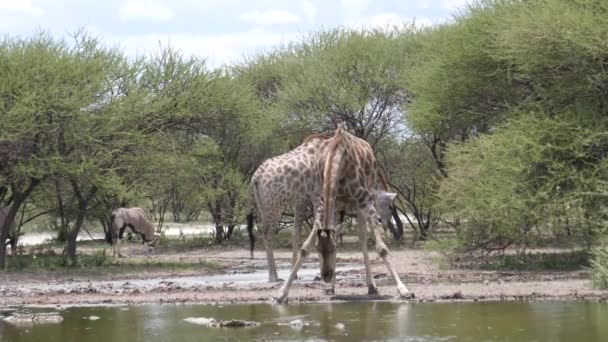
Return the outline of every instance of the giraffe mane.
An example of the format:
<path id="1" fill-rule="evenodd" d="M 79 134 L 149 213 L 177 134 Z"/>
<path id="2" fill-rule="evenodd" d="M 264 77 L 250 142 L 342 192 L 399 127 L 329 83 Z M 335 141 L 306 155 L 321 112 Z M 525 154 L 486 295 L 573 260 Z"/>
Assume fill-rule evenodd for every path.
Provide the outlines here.
<path id="1" fill-rule="evenodd" d="M 379 168 L 378 167 L 378 172 L 377 172 L 380 183 L 383 187 L 385 191 L 388 191 L 389 189 L 388 182 L 386 176 L 383 171 Z"/>
<path id="2" fill-rule="evenodd" d="M 326 230 L 328 228 L 329 220 L 330 209 L 332 204 L 331 201 L 331 194 L 334 187 L 335 183 L 337 183 L 337 179 L 333 179 L 333 164 L 336 153 L 339 147 L 343 140 L 342 131 L 343 126 L 339 125 L 332 138 L 334 140 L 330 142 L 329 153 L 325 161 L 324 174 L 323 180 L 324 182 L 323 186 L 324 194 L 324 210 L 323 225 Z M 338 168 L 340 167 L 338 164 Z M 336 175 L 338 174 L 336 171 Z"/>
<path id="3" fill-rule="evenodd" d="M 308 136 L 304 139 L 303 143 L 306 143 L 312 140 L 318 139 L 325 140 L 332 138 L 332 135 L 328 133 L 316 133 Z"/>

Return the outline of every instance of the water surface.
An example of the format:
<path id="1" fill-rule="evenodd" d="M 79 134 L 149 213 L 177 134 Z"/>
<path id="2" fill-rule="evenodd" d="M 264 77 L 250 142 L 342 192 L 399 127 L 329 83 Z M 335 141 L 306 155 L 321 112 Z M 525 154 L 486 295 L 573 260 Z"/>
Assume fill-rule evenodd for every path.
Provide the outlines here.
<path id="1" fill-rule="evenodd" d="M 419 341 L 481 341 L 485 340 L 540 341 L 604 341 L 608 339 L 608 304 L 588 302 L 529 302 L 443 303 L 418 303 L 362 302 L 355 303 L 271 305 L 267 304 L 245 304 L 220 306 L 208 305 L 152 305 L 97 307 L 73 307 L 57 310 L 64 320 L 57 324 L 44 324 L 29 326 L 16 326 L 0 321 L 0 341 L 105 341 L 180 341 L 211 341 L 264 340 L 287 341 L 291 340 L 344 341 L 370 340 Z M 225 320 L 236 319 L 261 322 L 259 326 L 251 328 L 215 328 L 198 325 L 183 320 L 189 317 L 205 317 Z M 50 312 L 54 308 L 18 308 L 22 312 Z M 294 327 L 289 323 L 298 320 L 305 324 L 300 327 Z M 100 319 L 89 320 L 92 315 Z"/>

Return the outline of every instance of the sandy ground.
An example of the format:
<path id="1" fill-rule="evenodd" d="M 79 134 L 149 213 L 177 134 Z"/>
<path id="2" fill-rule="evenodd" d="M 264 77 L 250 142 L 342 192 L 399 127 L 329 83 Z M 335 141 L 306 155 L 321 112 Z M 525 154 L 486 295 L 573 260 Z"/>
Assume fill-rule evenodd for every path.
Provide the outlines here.
<path id="1" fill-rule="evenodd" d="M 270 302 L 282 283 L 268 283 L 264 251 L 256 251 L 254 258 L 250 260 L 248 251 L 237 249 L 224 250 L 203 250 L 147 256 L 132 250 L 130 259 L 194 262 L 201 260 L 214 261 L 222 266 L 216 270 L 195 272 L 191 271 L 163 271 L 141 274 L 132 273 L 79 275 L 48 272 L 42 273 L 21 272 L 0 274 L 0 305 L 132 304 L 145 303 L 219 303 Z M 408 301 L 469 301 L 492 300 L 571 300 L 575 299 L 608 300 L 608 291 L 596 290 L 591 287 L 588 271 L 551 272 L 503 272 L 453 269 L 445 271 L 439 267 L 437 254 L 422 250 L 404 250 L 393 250 L 390 255 L 403 281 L 416 298 Z M 323 302 L 339 300 L 368 300 L 361 253 L 354 251 L 340 251 L 338 261 L 336 296 L 325 294 L 326 284 L 313 278 L 319 274 L 315 256 L 311 257 L 301 273 L 301 279 L 295 282 L 290 292 L 289 302 Z M 381 260 L 372 256 L 372 270 L 381 295 L 379 299 L 399 300 L 394 284 Z M 280 269 L 279 276 L 285 278 L 290 264 L 291 251 L 279 250 L 274 253 Z"/>

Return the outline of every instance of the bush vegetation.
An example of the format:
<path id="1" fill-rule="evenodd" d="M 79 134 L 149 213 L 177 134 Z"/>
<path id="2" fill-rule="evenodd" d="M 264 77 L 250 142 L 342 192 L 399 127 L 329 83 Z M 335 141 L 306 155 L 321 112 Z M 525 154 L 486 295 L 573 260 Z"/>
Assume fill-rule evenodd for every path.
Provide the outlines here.
<path id="1" fill-rule="evenodd" d="M 188 221 L 207 214 L 215 224 L 215 242 L 227 240 L 252 207 L 246 182 L 262 160 L 293 148 L 311 133 L 331 131 L 337 122 L 345 122 L 350 130 L 371 143 L 398 196 L 395 209 L 421 240 L 430 238 L 437 227 L 452 227 L 456 233 L 455 250 L 502 250 L 509 246 L 525 247 L 546 240 L 569 239 L 589 248 L 606 235 L 608 167 L 608 39 L 608 3 L 598 0 L 483 0 L 473 2 L 450 22 L 423 28 L 405 24 L 401 27 L 359 30 L 340 28 L 314 32 L 299 41 L 276 48 L 228 67 L 210 70 L 202 56 L 188 57 L 166 47 L 136 61 L 80 31 L 70 43 L 41 32 L 28 37 L 5 37 L 0 45 L 0 203 L 11 206 L 10 219 L 45 213 L 66 241 L 68 260 L 76 264 L 76 240 L 85 219 L 107 225 L 109 209 L 123 204 L 145 206 L 160 223 L 168 212 L 174 221 Z M 605 254 L 597 248 L 592 266 L 598 275 L 607 266 Z M 0 243 L 0 266 L 4 265 L 4 248 Z M 403 227 L 393 232 L 397 240 L 403 235 Z M 3 240 L 9 232 L 3 228 Z"/>

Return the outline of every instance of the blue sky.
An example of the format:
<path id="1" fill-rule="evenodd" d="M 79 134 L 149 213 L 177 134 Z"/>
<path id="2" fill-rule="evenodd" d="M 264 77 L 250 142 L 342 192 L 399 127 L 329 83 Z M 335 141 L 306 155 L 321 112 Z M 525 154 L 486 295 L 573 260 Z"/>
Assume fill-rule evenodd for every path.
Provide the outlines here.
<path id="1" fill-rule="evenodd" d="M 357 27 L 366 26 L 383 26 L 416 20 L 419 25 L 427 25 L 448 20 L 466 4 L 466 0 L 429 0 L 407 1 L 367 0 L 293 0 L 289 1 L 269 0 L 249 1 L 223 0 L 107 0 L 103 1 L 75 0 L 0 0 L 0 32 L 10 35 L 28 35 L 40 28 L 49 31 L 56 37 L 65 36 L 81 27 L 86 27 L 87 31 L 102 38 L 107 44 L 118 43 L 126 53 L 133 56 L 150 52 L 158 47 L 159 41 L 181 50 L 186 55 L 194 54 L 208 59 L 209 64 L 213 66 L 234 62 L 280 43 L 295 40 L 312 31 L 339 26 Z"/>

